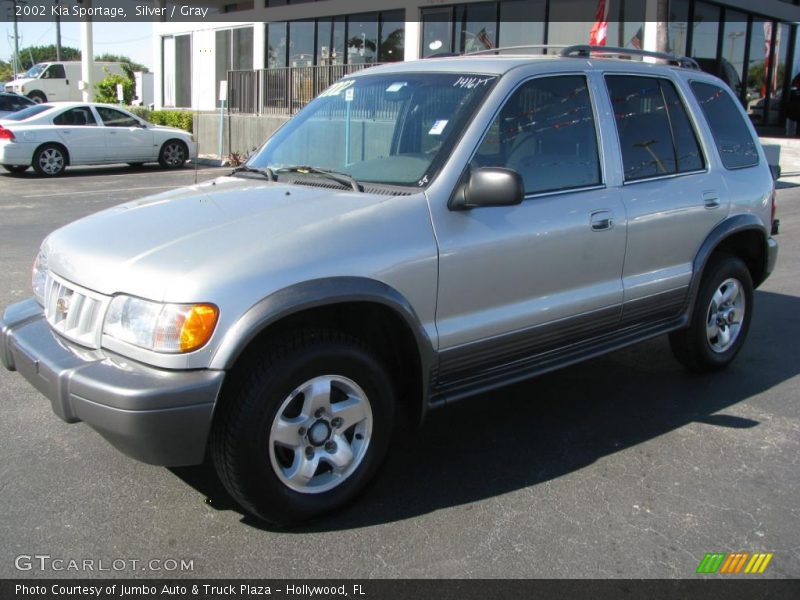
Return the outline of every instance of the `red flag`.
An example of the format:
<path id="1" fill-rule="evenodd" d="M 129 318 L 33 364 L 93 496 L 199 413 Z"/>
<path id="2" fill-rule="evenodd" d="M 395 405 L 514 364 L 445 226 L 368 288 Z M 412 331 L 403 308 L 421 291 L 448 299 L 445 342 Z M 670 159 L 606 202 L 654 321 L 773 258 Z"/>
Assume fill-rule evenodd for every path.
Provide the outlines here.
<path id="1" fill-rule="evenodd" d="M 772 22 L 765 22 L 763 25 L 764 39 L 765 37 L 764 48 L 765 53 L 764 64 L 764 77 L 760 92 L 762 97 L 766 97 L 768 89 L 768 76 L 770 64 L 770 58 L 772 30 Z"/>
<path id="2" fill-rule="evenodd" d="M 602 46 L 606 45 L 608 21 L 607 23 L 608 14 L 606 0 L 598 0 L 598 3 L 595 18 L 595 22 L 590 30 L 589 45 Z"/>

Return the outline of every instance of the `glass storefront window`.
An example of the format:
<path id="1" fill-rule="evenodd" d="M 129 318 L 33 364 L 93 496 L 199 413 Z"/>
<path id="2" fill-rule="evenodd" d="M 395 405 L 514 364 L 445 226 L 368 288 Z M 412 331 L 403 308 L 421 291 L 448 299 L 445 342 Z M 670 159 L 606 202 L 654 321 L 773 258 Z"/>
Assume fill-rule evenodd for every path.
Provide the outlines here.
<path id="1" fill-rule="evenodd" d="M 768 117 L 768 123 L 774 125 L 779 123 L 783 109 L 784 96 L 783 92 L 784 88 L 788 58 L 788 50 L 790 34 L 790 27 L 785 24 L 777 24 L 774 53 L 774 64 L 771 81 L 770 90 L 770 105 Z"/>
<path id="2" fill-rule="evenodd" d="M 317 22 L 317 37 L 316 60 L 316 65 L 327 65 L 332 64 L 331 61 L 332 56 L 331 49 L 332 22 L 330 18 L 325 19 L 319 19 Z"/>
<path id="3" fill-rule="evenodd" d="M 253 68 L 253 27 L 243 27 L 232 30 L 232 51 L 231 70 L 249 70 Z"/>
<path id="4" fill-rule="evenodd" d="M 748 58 L 746 88 L 747 111 L 754 123 L 759 124 L 763 122 L 763 106 L 765 102 L 765 88 L 767 64 L 765 58 L 768 52 L 767 42 L 770 38 L 772 23 L 761 19 L 753 19 L 751 30 L 750 50 Z"/>
<path id="5" fill-rule="evenodd" d="M 402 61 L 404 58 L 404 37 L 405 31 L 404 10 L 382 13 L 381 20 L 379 54 L 378 62 L 389 62 Z"/>
<path id="6" fill-rule="evenodd" d="M 348 17 L 347 64 L 375 63 L 377 59 L 378 19 L 377 13 L 356 15 Z"/>
<path id="7" fill-rule="evenodd" d="M 548 28 L 548 44 L 569 45 L 589 42 L 590 31 L 594 23 L 598 2 L 594 0 L 560 0 L 550 3 L 550 20 Z"/>
<path id="8" fill-rule="evenodd" d="M 315 21 L 291 21 L 289 24 L 289 67 L 305 67 L 314 65 L 315 29 Z"/>
<path id="9" fill-rule="evenodd" d="M 458 51 L 467 53 L 477 51 L 491 49 L 497 47 L 497 3 L 489 3 L 465 4 L 456 7 L 455 14 L 457 47 Z"/>
<path id="10" fill-rule="evenodd" d="M 668 43 L 669 51 L 677 55 L 682 56 L 688 54 L 686 49 L 689 14 L 689 0 L 670 0 L 669 5 Z"/>
<path id="11" fill-rule="evenodd" d="M 724 27 L 722 35 L 722 55 L 719 61 L 717 75 L 731 87 L 737 96 L 741 98 L 744 92 L 744 86 L 741 84 L 745 58 L 744 54 L 747 34 L 747 15 L 733 10 L 726 10 Z"/>
<path id="12" fill-rule="evenodd" d="M 192 104 L 192 76 L 191 35 L 177 35 L 174 37 L 175 43 L 175 72 L 176 76 L 175 97 L 175 107 L 190 107 Z"/>
<path id="13" fill-rule="evenodd" d="M 452 31 L 453 27 L 452 18 L 452 8 L 445 8 L 443 9 L 429 9 L 423 10 L 422 17 L 422 49 L 421 56 L 425 58 L 439 54 L 452 52 Z"/>
<path id="14" fill-rule="evenodd" d="M 698 58 L 704 58 L 717 59 L 717 47 L 719 31 L 720 14 L 720 10 L 717 6 L 708 4 L 703 2 L 695 2 L 694 19 L 692 25 L 692 43 L 691 56 Z"/>
<path id="15" fill-rule="evenodd" d="M 268 24 L 267 35 L 267 64 L 268 68 L 287 67 L 287 22 L 273 22 Z"/>
<path id="16" fill-rule="evenodd" d="M 606 45 L 631 48 L 643 48 L 644 38 L 645 3 L 638 0 L 617 0 L 611 2 L 608 15 L 607 40 Z"/>
<path id="17" fill-rule="evenodd" d="M 230 68 L 231 58 L 231 29 L 219 30 L 215 32 L 215 80 L 217 83 L 227 79 L 227 72 Z"/>
<path id="18" fill-rule="evenodd" d="M 341 16 L 333 19 L 333 32 L 331 58 L 330 64 L 344 64 L 345 54 L 346 28 L 346 21 Z"/>
<path id="19" fill-rule="evenodd" d="M 504 47 L 537 44 L 543 44 L 545 40 L 545 34 L 546 0 L 509 0 L 500 3 L 500 17 L 498 43 Z"/>

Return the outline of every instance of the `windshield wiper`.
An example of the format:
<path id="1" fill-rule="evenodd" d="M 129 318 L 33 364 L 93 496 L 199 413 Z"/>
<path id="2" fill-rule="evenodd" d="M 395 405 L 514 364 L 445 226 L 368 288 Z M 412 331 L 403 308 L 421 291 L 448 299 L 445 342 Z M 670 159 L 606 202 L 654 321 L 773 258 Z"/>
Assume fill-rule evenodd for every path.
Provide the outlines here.
<path id="1" fill-rule="evenodd" d="M 231 175 L 235 175 L 237 173 L 253 173 L 258 174 L 266 178 L 268 181 L 273 182 L 277 180 L 276 174 L 270 167 L 258 168 L 251 167 L 247 165 L 243 165 L 234 169 L 231 173 Z"/>
<path id="2" fill-rule="evenodd" d="M 321 169 L 316 167 L 299 165 L 300 166 L 288 166 L 279 168 L 274 171 L 276 173 L 286 173 L 317 174 L 328 178 L 341 184 L 349 187 L 354 191 L 359 192 L 363 191 L 357 180 L 350 175 L 342 172 L 325 169 Z"/>

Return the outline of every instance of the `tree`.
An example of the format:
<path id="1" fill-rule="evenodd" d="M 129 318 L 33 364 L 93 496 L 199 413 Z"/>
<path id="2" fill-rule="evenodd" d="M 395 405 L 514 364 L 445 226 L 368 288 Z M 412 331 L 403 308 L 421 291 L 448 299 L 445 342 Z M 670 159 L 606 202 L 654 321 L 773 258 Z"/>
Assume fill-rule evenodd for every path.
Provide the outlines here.
<path id="1" fill-rule="evenodd" d="M 35 64 L 39 63 L 56 61 L 57 57 L 56 46 L 52 44 L 44 46 L 32 46 L 20 49 L 20 67 L 23 71 L 27 70 Z M 107 53 L 96 55 L 95 61 L 110 62 L 118 62 L 129 65 L 133 71 L 141 71 L 148 72 L 147 67 L 135 62 L 126 56 Z M 61 53 L 61 61 L 77 61 L 81 60 L 81 50 L 63 45 Z M 0 76 L 0 80 L 4 79 Z"/>
<path id="2" fill-rule="evenodd" d="M 104 53 L 96 56 L 94 60 L 102 62 L 119 62 L 130 66 L 131 70 L 134 72 L 149 72 L 149 69 L 145 66 L 139 63 L 132 61 L 129 57 L 122 55 L 118 55 L 111 53 Z"/>
<path id="3" fill-rule="evenodd" d="M 11 64 L 7 62 L 0 59 L 0 82 L 5 82 L 9 81 L 13 79 L 13 69 Z"/>
<path id="4" fill-rule="evenodd" d="M 20 49 L 19 56 L 19 64 L 22 71 L 28 70 L 35 64 L 39 63 L 56 61 L 57 57 L 56 46 L 53 44 L 43 46 L 31 46 Z M 81 51 L 73 47 L 63 46 L 61 54 L 61 60 L 66 61 L 77 61 L 81 59 Z"/>

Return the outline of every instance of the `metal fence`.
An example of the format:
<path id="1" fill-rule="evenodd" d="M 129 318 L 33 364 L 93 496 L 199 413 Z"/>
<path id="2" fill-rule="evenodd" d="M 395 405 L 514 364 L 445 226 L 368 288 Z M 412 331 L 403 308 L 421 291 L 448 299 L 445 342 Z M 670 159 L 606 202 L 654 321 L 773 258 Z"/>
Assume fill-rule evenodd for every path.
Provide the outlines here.
<path id="1" fill-rule="evenodd" d="M 273 68 L 268 69 L 228 71 L 228 110 L 232 113 L 269 114 L 292 115 L 337 80 L 349 74 L 379 63 Z"/>

